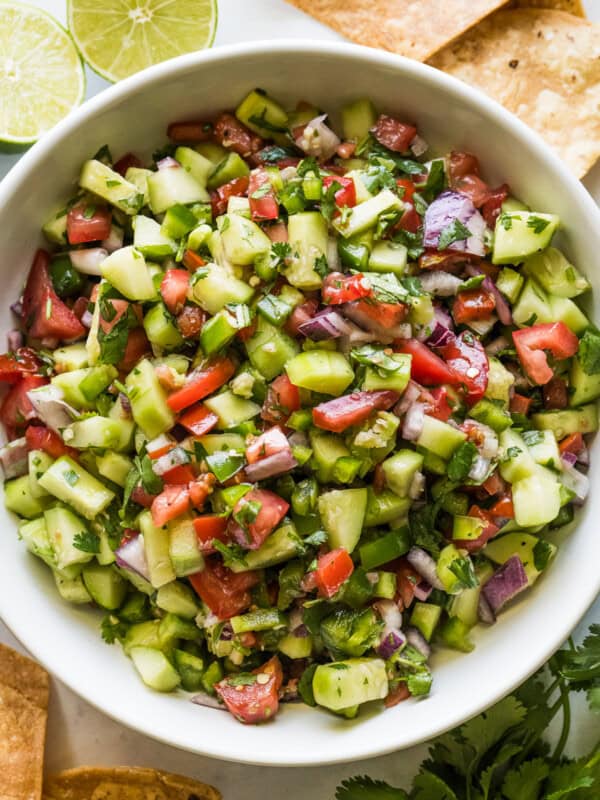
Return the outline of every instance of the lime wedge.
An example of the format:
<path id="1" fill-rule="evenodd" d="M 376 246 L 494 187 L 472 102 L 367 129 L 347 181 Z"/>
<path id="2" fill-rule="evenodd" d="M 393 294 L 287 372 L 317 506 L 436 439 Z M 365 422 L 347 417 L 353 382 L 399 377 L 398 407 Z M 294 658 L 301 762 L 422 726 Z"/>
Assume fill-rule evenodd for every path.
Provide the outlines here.
<path id="1" fill-rule="evenodd" d="M 35 141 L 82 101 L 85 90 L 85 77 L 80 57 L 70 36 L 52 17 L 39 9 L 17 3 L 0 3 L 0 143 L 15 145 L 26 145 Z"/>
<path id="2" fill-rule="evenodd" d="M 92 69 L 106 79 L 114 82 L 152 65 L 179 55 L 210 47 L 213 41 L 217 22 L 216 0 L 68 0 L 68 22 L 70 30 L 82 56 Z"/>

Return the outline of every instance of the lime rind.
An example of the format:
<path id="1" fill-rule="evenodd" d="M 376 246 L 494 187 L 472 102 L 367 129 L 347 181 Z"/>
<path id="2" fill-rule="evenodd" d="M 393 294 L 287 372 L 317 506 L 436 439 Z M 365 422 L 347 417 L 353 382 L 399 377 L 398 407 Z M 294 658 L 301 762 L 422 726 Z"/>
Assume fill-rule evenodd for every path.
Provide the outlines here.
<path id="1" fill-rule="evenodd" d="M 84 66 L 72 36 L 54 17 L 43 9 L 19 2 L 0 2 L 0 150 L 17 151 L 31 145 L 72 110 L 81 104 L 85 96 L 86 84 Z M 27 133 L 17 134 L 18 124 L 27 129 Z M 23 71 L 23 76 L 18 76 L 19 69 Z M 31 119 L 37 120 L 37 124 L 32 124 Z"/>
<path id="2" fill-rule="evenodd" d="M 95 73 L 109 82 L 116 82 L 148 67 L 177 56 L 211 47 L 215 38 L 218 21 L 217 0 L 104 0 L 100 3 L 95 0 L 67 0 L 67 18 L 71 34 L 82 58 Z"/>

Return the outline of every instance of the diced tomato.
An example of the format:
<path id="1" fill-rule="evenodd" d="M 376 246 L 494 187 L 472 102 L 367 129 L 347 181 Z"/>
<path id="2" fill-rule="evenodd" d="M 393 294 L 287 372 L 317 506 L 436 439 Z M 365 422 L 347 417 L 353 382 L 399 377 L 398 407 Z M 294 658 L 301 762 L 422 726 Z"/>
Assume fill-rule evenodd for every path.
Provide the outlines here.
<path id="1" fill-rule="evenodd" d="M 442 357 L 449 368 L 454 374 L 459 383 L 463 385 L 466 391 L 467 404 L 472 405 L 482 398 L 487 387 L 489 371 L 489 361 L 486 353 L 480 341 L 468 331 L 464 331 L 451 342 L 443 347 L 439 348 Z"/>
<path id="2" fill-rule="evenodd" d="M 495 298 L 493 294 L 482 288 L 476 288 L 459 292 L 454 301 L 452 310 L 452 314 L 456 323 L 461 324 L 476 320 L 484 320 L 490 317 L 495 308 Z"/>
<path id="3" fill-rule="evenodd" d="M 412 567 L 406 559 L 401 558 L 396 566 L 397 584 L 397 589 L 396 600 L 401 610 L 409 608 L 414 598 L 415 587 L 423 580 L 417 571 Z"/>
<path id="4" fill-rule="evenodd" d="M 195 518 L 193 522 L 195 530 L 201 550 L 206 553 L 214 552 L 213 541 L 215 539 L 226 544 L 227 540 L 226 531 L 228 522 L 227 518 L 214 514 L 205 514 Z"/>
<path id="5" fill-rule="evenodd" d="M 90 304 L 90 298 L 83 296 L 79 296 L 73 304 L 72 310 L 76 317 L 81 321 L 82 317 L 87 311 Z"/>
<path id="6" fill-rule="evenodd" d="M 355 142 L 345 141 L 336 148 L 336 153 L 340 158 L 344 159 L 348 159 L 352 157 L 356 150 L 357 145 Z"/>
<path id="7" fill-rule="evenodd" d="M 390 708 L 411 697 L 410 691 L 407 686 L 406 682 L 402 682 L 390 691 L 384 700 L 384 705 L 386 708 Z"/>
<path id="8" fill-rule="evenodd" d="M 145 508 L 151 508 L 153 503 L 157 496 L 151 494 L 145 490 L 141 484 L 137 484 L 134 488 L 131 495 L 131 500 Z"/>
<path id="9" fill-rule="evenodd" d="M 499 528 L 495 523 L 491 513 L 474 504 L 468 511 L 468 515 L 472 517 L 476 517 L 486 524 L 481 533 L 476 539 L 453 539 L 453 544 L 457 547 L 465 549 L 469 552 L 475 552 L 481 549 L 487 542 L 491 538 L 498 532 Z"/>
<path id="10" fill-rule="evenodd" d="M 151 510 L 153 522 L 156 527 L 161 527 L 171 520 L 180 516 L 188 510 L 190 505 L 190 494 L 187 487 L 178 485 L 167 485 L 164 489 L 152 502 Z"/>
<path id="11" fill-rule="evenodd" d="M 560 441 L 559 446 L 560 454 L 569 452 L 577 455 L 583 451 L 586 446 L 581 433 L 577 432 L 569 435 Z"/>
<path id="12" fill-rule="evenodd" d="M 313 318 L 318 308 L 319 304 L 316 299 L 310 299 L 295 308 L 286 322 L 284 326 L 285 331 L 292 336 L 297 336 L 301 335 L 299 329 L 302 324 Z"/>
<path id="13" fill-rule="evenodd" d="M 206 397 L 218 389 L 231 378 L 235 370 L 235 365 L 231 360 L 225 357 L 216 357 L 192 373 L 183 387 L 169 396 L 167 402 L 170 408 L 177 412 L 192 405 Z"/>
<path id="14" fill-rule="evenodd" d="M 288 242 L 288 232 L 287 225 L 281 221 L 268 226 L 265 226 L 264 231 L 272 242 L 277 243 L 283 243 Z"/>
<path id="15" fill-rule="evenodd" d="M 227 149 L 233 151 L 246 158 L 261 149 L 264 143 L 263 139 L 244 126 L 236 117 L 229 113 L 223 113 L 216 121 L 214 125 L 214 137 L 218 143 Z"/>
<path id="16" fill-rule="evenodd" d="M 246 342 L 254 336 L 256 332 L 257 326 L 257 319 L 255 318 L 250 324 L 242 328 L 237 331 L 237 336 L 241 342 Z"/>
<path id="17" fill-rule="evenodd" d="M 163 277 L 160 288 L 160 292 L 164 302 L 168 309 L 172 314 L 178 314 L 182 309 L 186 300 L 189 287 L 190 274 L 187 270 L 177 269 L 168 269 Z"/>
<path id="18" fill-rule="evenodd" d="M 510 412 L 521 414 L 525 416 L 529 413 L 529 410 L 532 403 L 532 398 L 530 398 L 515 392 L 510 399 L 509 408 Z"/>
<path id="19" fill-rule="evenodd" d="M 431 390 L 430 395 L 433 401 L 433 404 L 427 402 L 427 414 L 436 418 L 442 421 L 447 421 L 451 416 L 453 409 L 449 402 L 447 389 L 442 385 Z"/>
<path id="20" fill-rule="evenodd" d="M 320 404 L 313 408 L 312 415 L 314 425 L 320 428 L 337 433 L 341 433 L 351 426 L 361 424 L 376 410 L 388 410 L 399 400 L 399 395 L 396 391 L 383 390 L 381 391 L 356 391 L 351 394 L 342 396 Z"/>
<path id="21" fill-rule="evenodd" d="M 23 429 L 28 421 L 35 417 L 35 413 L 27 392 L 49 383 L 45 377 L 31 375 L 26 375 L 18 382 L 13 385 L 5 396 L 0 407 L 0 420 L 10 434 Z"/>
<path id="22" fill-rule="evenodd" d="M 211 140 L 213 133 L 213 126 L 212 122 L 204 120 L 185 120 L 183 121 L 177 121 L 170 124 L 167 129 L 167 136 L 172 141 L 178 143 L 193 143 Z"/>
<path id="23" fill-rule="evenodd" d="M 206 316 L 202 309 L 197 306 L 188 305 L 184 307 L 182 311 L 177 315 L 176 322 L 181 334 L 185 339 L 196 337 L 200 332 L 206 319 Z"/>
<path id="24" fill-rule="evenodd" d="M 393 230 L 404 230 L 411 233 L 416 233 L 420 228 L 422 224 L 422 219 L 411 202 L 407 202 L 406 208 L 399 220 L 393 225 Z"/>
<path id="25" fill-rule="evenodd" d="M 102 240 L 107 238 L 111 232 L 112 214 L 108 207 L 82 203 L 74 206 L 69 210 L 67 217 L 67 236 L 70 244 L 76 244 Z"/>
<path id="26" fill-rule="evenodd" d="M 285 423 L 290 415 L 292 413 L 300 408 L 300 396 L 299 389 L 291 382 L 286 374 L 282 374 L 273 380 L 268 389 L 266 398 L 261 411 L 261 417 L 264 421 L 272 423 Z"/>
<path id="27" fill-rule="evenodd" d="M 129 168 L 141 168 L 143 165 L 141 160 L 134 154 L 130 152 L 126 152 L 113 166 L 112 169 L 124 177 Z"/>
<path id="28" fill-rule="evenodd" d="M 258 168 L 252 171 L 249 178 L 248 193 L 251 215 L 252 219 L 257 222 L 276 219 L 279 215 L 279 208 L 275 192 L 270 180 L 269 175 L 266 170 Z"/>
<path id="29" fill-rule="evenodd" d="M 282 451 L 290 449 L 290 445 L 285 435 L 279 426 L 275 426 L 270 428 L 258 436 L 253 438 L 246 448 L 245 456 L 249 464 L 255 463 L 263 458 L 273 455 Z"/>
<path id="30" fill-rule="evenodd" d="M 328 598 L 333 597 L 354 571 L 354 565 L 352 559 L 347 551 L 343 548 L 338 548 L 319 557 L 315 571 L 315 578 L 317 587 L 321 596 Z"/>
<path id="31" fill-rule="evenodd" d="M 208 498 L 213 491 L 217 479 L 213 473 L 209 472 L 200 475 L 192 482 L 189 485 L 190 500 L 193 506 L 198 510 L 202 510 Z"/>
<path id="32" fill-rule="evenodd" d="M 190 249 L 186 249 L 183 255 L 182 260 L 183 265 L 191 272 L 195 272 L 198 268 L 203 266 L 207 263 L 204 258 L 194 251 Z"/>
<path id="33" fill-rule="evenodd" d="M 465 266 L 472 264 L 479 267 L 481 260 L 479 257 L 449 250 L 442 251 L 432 250 L 426 250 L 418 259 L 419 268 L 423 270 L 437 270 L 455 273 L 463 270 Z"/>
<path id="34" fill-rule="evenodd" d="M 48 269 L 50 260 L 48 253 L 41 249 L 36 252 L 28 277 L 23 297 L 22 308 L 22 317 L 25 327 L 33 338 L 41 338 L 49 337 L 64 340 L 76 339 L 85 334 L 86 330 L 74 313 L 59 298 L 53 289 Z"/>
<path id="35" fill-rule="evenodd" d="M 354 301 L 363 298 L 372 296 L 372 289 L 368 281 L 362 273 L 358 273 L 351 275 L 345 275 L 339 272 L 332 272 L 325 277 L 322 289 L 322 300 L 324 304 L 336 305 Z"/>
<path id="36" fill-rule="evenodd" d="M 462 151 L 451 151 L 448 168 L 449 169 L 450 185 L 453 187 L 456 181 L 468 174 L 472 174 L 478 176 L 480 172 L 479 162 L 476 156 Z"/>
<path id="37" fill-rule="evenodd" d="M 577 336 L 570 330 L 563 321 L 551 323 L 544 323 L 521 329 L 513 332 L 513 339 L 518 356 L 525 372 L 534 383 L 541 385 L 548 383 L 555 374 L 549 364 L 544 350 L 548 350 L 557 359 L 563 359 L 571 357 L 577 352 L 579 343 Z"/>
<path id="38" fill-rule="evenodd" d="M 196 477 L 193 468 L 189 465 L 179 465 L 168 471 L 162 476 L 165 484 L 179 485 L 183 485 L 187 486 L 190 482 L 193 482 Z"/>
<path id="39" fill-rule="evenodd" d="M 124 354 L 117 366 L 118 370 L 126 373 L 130 372 L 140 359 L 149 353 L 151 349 L 149 341 L 143 328 L 139 327 L 133 329 L 129 332 Z"/>
<path id="40" fill-rule="evenodd" d="M 231 181 L 217 188 L 211 195 L 211 204 L 213 217 L 217 217 L 226 213 L 229 197 L 236 196 L 246 196 L 248 191 L 249 184 L 249 180 L 248 176 L 242 176 Z"/>
<path id="41" fill-rule="evenodd" d="M 196 436 L 203 436 L 215 427 L 218 421 L 218 416 L 201 403 L 187 410 L 177 421 L 191 433 Z"/>
<path id="42" fill-rule="evenodd" d="M 504 184 L 499 187 L 490 191 L 488 199 L 484 202 L 481 211 L 487 225 L 494 230 L 497 219 L 500 214 L 503 204 L 509 193 L 509 188 L 507 184 Z"/>
<path id="43" fill-rule="evenodd" d="M 15 351 L 0 355 L 0 382 L 13 384 L 19 381 L 24 375 L 36 373 L 42 365 L 33 349 L 26 347 L 21 347 Z"/>
<path id="44" fill-rule="evenodd" d="M 489 512 L 492 517 L 508 519 L 513 519 L 515 515 L 514 512 L 514 508 L 511 494 L 508 492 L 496 501 L 496 502 L 489 510 Z"/>
<path id="45" fill-rule="evenodd" d="M 123 299 L 106 299 L 106 310 L 100 312 L 99 322 L 100 326 L 104 333 L 110 333 L 123 316 L 128 313 L 130 307 L 140 322 L 142 318 L 141 308 L 139 304 L 135 304 Z"/>
<path id="46" fill-rule="evenodd" d="M 224 620 L 241 613 L 248 608 L 251 602 L 250 589 L 258 583 L 260 579 L 259 572 L 249 570 L 236 574 L 226 567 L 218 559 L 206 559 L 205 567 L 203 571 L 189 576 L 191 585 L 202 600 L 219 619 Z"/>
<path id="47" fill-rule="evenodd" d="M 402 153 L 407 152 L 412 141 L 417 133 L 417 128 L 410 124 L 404 123 L 394 118 L 382 113 L 378 118 L 371 132 L 376 140 L 384 146 L 393 151 Z"/>
<path id="48" fill-rule="evenodd" d="M 549 382 L 542 387 L 542 395 L 544 408 L 550 410 L 558 410 L 567 408 L 569 399 L 566 381 L 558 376 L 554 376 Z"/>
<path id="49" fill-rule="evenodd" d="M 58 458 L 63 455 L 69 455 L 73 457 L 77 457 L 78 451 L 66 445 L 60 436 L 54 431 L 42 425 L 30 425 L 26 430 L 25 434 L 29 450 L 42 450 L 54 458 Z"/>
<path id="50" fill-rule="evenodd" d="M 259 548 L 281 521 L 289 509 L 289 503 L 272 491 L 261 489 L 252 489 L 240 499 L 234 508 L 232 517 L 229 522 L 228 533 L 239 545 L 247 549 L 254 550 Z M 244 527 L 234 519 L 248 503 L 257 503 L 257 512 L 253 521 L 244 523 Z"/>
<path id="51" fill-rule="evenodd" d="M 445 363 L 424 344 L 415 339 L 408 340 L 397 340 L 394 347 L 395 351 L 412 355 L 411 366 L 411 378 L 420 384 L 436 386 L 443 383 L 452 384 L 457 384 L 457 378 Z"/>
<path id="52" fill-rule="evenodd" d="M 155 460 L 169 452 L 176 446 L 176 441 L 163 434 L 162 433 L 159 437 L 146 443 L 146 451 L 149 458 Z"/>
<path id="53" fill-rule="evenodd" d="M 476 208 L 480 208 L 490 197 L 490 188 L 481 178 L 473 174 L 466 174 L 455 181 L 452 188 L 462 194 L 468 197 Z"/>
<path id="54" fill-rule="evenodd" d="M 483 482 L 482 487 L 490 496 L 497 495 L 506 490 L 506 484 L 497 470 L 496 470 Z"/>
<path id="55" fill-rule="evenodd" d="M 253 683 L 246 679 L 242 684 L 233 676 L 224 679 L 213 686 L 230 712 L 241 722 L 247 724 L 257 724 L 273 718 L 277 714 L 279 703 L 279 691 L 283 678 L 281 666 L 278 657 L 274 656 L 264 665 L 254 670 L 252 674 L 257 677 Z"/>
<path id="56" fill-rule="evenodd" d="M 370 302 L 366 300 L 360 300 L 356 302 L 355 309 L 376 323 L 387 329 L 391 329 L 401 324 L 408 314 L 409 308 L 407 304 L 402 303 Z"/>
<path id="57" fill-rule="evenodd" d="M 403 193 L 401 199 L 406 202 L 412 202 L 414 194 L 416 190 L 415 184 L 411 180 L 407 178 L 397 178 L 396 181 L 397 186 L 403 190 Z"/>
<path id="58" fill-rule="evenodd" d="M 323 186 L 326 191 L 331 185 L 336 184 L 340 187 L 334 194 L 335 203 L 339 208 L 346 207 L 354 207 L 356 204 L 356 187 L 353 179 L 339 176 L 325 176 L 323 179 Z"/>

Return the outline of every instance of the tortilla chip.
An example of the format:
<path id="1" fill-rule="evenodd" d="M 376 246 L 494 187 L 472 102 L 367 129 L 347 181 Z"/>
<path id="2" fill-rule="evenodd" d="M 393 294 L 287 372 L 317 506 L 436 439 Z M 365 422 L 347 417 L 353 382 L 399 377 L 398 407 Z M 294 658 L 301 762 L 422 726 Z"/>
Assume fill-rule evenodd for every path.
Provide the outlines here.
<path id="1" fill-rule="evenodd" d="M 498 12 L 432 58 L 429 63 L 484 91 L 518 116 L 545 139 L 563 159 L 578 177 L 582 177 L 600 156 L 600 27 L 565 12 L 545 10 L 516 9 Z"/>
<path id="2" fill-rule="evenodd" d="M 541 8 L 559 10 L 585 18 L 586 14 L 581 0 L 513 0 L 512 7 L 521 8 Z"/>
<path id="3" fill-rule="evenodd" d="M 0 644 L 0 683 L 21 693 L 26 699 L 43 710 L 47 708 L 49 699 L 49 675 L 40 665 L 6 645 Z"/>
<path id="4" fill-rule="evenodd" d="M 0 779 L 2 800 L 39 800 L 42 795 L 42 779 L 47 711 L 26 698 L 24 694 L 9 686 L 0 683 Z"/>
<path id="5" fill-rule="evenodd" d="M 506 4 L 507 0 L 287 0 L 295 6 L 359 44 L 380 48 L 421 61 L 425 60 L 491 13 Z"/>
<path id="6" fill-rule="evenodd" d="M 43 800 L 221 800 L 221 794 L 212 787 L 185 777 L 152 769 L 123 767 L 119 768 L 89 768 L 84 767 L 65 771 L 48 778 L 44 786 Z"/>

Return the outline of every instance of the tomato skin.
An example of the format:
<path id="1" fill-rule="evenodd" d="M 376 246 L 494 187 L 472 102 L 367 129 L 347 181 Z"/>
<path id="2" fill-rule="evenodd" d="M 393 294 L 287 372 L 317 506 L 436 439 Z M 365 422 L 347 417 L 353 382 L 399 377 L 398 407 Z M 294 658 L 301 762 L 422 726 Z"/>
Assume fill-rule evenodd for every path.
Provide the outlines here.
<path id="1" fill-rule="evenodd" d="M 299 329 L 300 325 L 312 319 L 318 308 L 319 304 L 316 299 L 310 299 L 295 308 L 285 324 L 284 329 L 287 333 L 294 337 L 301 336 Z"/>
<path id="2" fill-rule="evenodd" d="M 193 523 L 197 538 L 202 552 L 207 553 L 214 553 L 213 540 L 215 539 L 226 544 L 227 540 L 226 531 L 228 522 L 227 518 L 214 514 L 204 514 L 194 519 Z"/>
<path id="3" fill-rule="evenodd" d="M 196 337 L 200 332 L 206 319 L 205 313 L 197 306 L 184 306 L 181 312 L 177 315 L 176 322 L 182 336 L 186 339 Z"/>
<path id="4" fill-rule="evenodd" d="M 466 387 L 466 400 L 468 405 L 472 405 L 482 398 L 487 387 L 489 370 L 489 361 L 486 353 L 480 341 L 469 332 L 465 331 L 458 336 L 450 343 L 439 349 L 444 360 L 455 376 L 454 383 L 458 382 Z"/>
<path id="5" fill-rule="evenodd" d="M 233 572 L 216 559 L 207 559 L 203 571 L 189 576 L 190 583 L 201 599 L 220 620 L 225 620 L 242 612 L 247 609 L 251 602 L 250 589 L 258 583 L 260 579 L 259 573 L 255 571 L 248 571 L 237 574 Z"/>
<path id="6" fill-rule="evenodd" d="M 519 413 L 525 416 L 528 414 L 532 403 L 532 398 L 530 398 L 515 392 L 511 398 L 510 397 L 509 409 L 511 413 Z"/>
<path id="7" fill-rule="evenodd" d="M 415 234 L 420 228 L 422 224 L 422 219 L 411 202 L 406 202 L 406 209 L 398 221 L 394 224 L 394 230 L 404 230 Z"/>
<path id="8" fill-rule="evenodd" d="M 15 351 L 0 355 L 0 382 L 12 384 L 17 383 L 24 375 L 36 373 L 39 369 L 41 364 L 34 350 L 27 347 L 21 347 Z"/>
<path id="9" fill-rule="evenodd" d="M 144 329 L 140 327 L 132 329 L 129 333 L 123 357 L 117 365 L 118 371 L 127 373 L 130 372 L 137 363 L 142 357 L 150 352 L 151 348 Z"/>
<path id="10" fill-rule="evenodd" d="M 245 453 L 246 459 L 249 464 L 255 463 L 263 458 L 273 455 L 282 451 L 290 449 L 290 445 L 285 435 L 279 426 L 275 426 L 270 428 L 263 433 L 256 437 L 247 445 Z"/>
<path id="11" fill-rule="evenodd" d="M 450 418 L 453 410 L 449 402 L 447 389 L 442 385 L 431 390 L 430 394 L 434 404 L 427 403 L 428 407 L 427 414 L 445 422 Z"/>
<path id="12" fill-rule="evenodd" d="M 126 152 L 117 162 L 114 163 L 112 169 L 124 177 L 128 169 L 132 167 L 137 168 L 141 168 L 143 165 L 141 160 L 134 154 L 130 152 Z"/>
<path id="13" fill-rule="evenodd" d="M 25 435 L 29 450 L 42 450 L 54 458 L 58 458 L 63 455 L 69 455 L 72 457 L 77 457 L 78 451 L 64 444 L 63 440 L 57 433 L 43 425 L 30 425 L 26 430 Z"/>
<path id="14" fill-rule="evenodd" d="M 379 391 L 356 391 L 349 395 L 345 395 L 320 404 L 313 408 L 312 414 L 314 426 L 336 433 L 340 433 L 352 426 L 364 422 L 376 410 L 387 410 L 397 402 L 400 396 L 397 392 L 389 390 Z"/>
<path id="15" fill-rule="evenodd" d="M 495 523 L 492 514 L 476 505 L 472 505 L 468 512 L 468 516 L 475 517 L 483 521 L 486 524 L 478 538 L 470 540 L 464 539 L 453 540 L 453 544 L 458 548 L 465 549 L 469 552 L 475 552 L 479 550 L 499 531 L 499 527 Z"/>
<path id="16" fill-rule="evenodd" d="M 448 168 L 451 188 L 454 186 L 456 181 L 468 174 L 479 176 L 480 172 L 479 162 L 476 156 L 467 152 L 459 151 L 451 151 Z"/>
<path id="17" fill-rule="evenodd" d="M 402 153 L 407 151 L 411 142 L 417 134 L 417 127 L 403 122 L 385 114 L 381 114 L 377 120 L 371 132 L 376 140 L 381 144 L 393 151 Z"/>
<path id="18" fill-rule="evenodd" d="M 393 689 L 392 689 L 384 700 L 384 704 L 385 708 L 391 708 L 397 705 L 401 702 L 411 697 L 410 692 L 405 682 L 401 682 Z"/>
<path id="19" fill-rule="evenodd" d="M 172 314 L 178 314 L 182 309 L 186 300 L 189 287 L 190 274 L 187 270 L 177 269 L 168 269 L 162 280 L 160 288 L 160 292 L 164 302 L 168 309 Z"/>
<path id="20" fill-rule="evenodd" d="M 48 380 L 42 376 L 26 375 L 19 382 L 13 385 L 5 396 L 0 407 L 0 420 L 10 434 L 23 429 L 27 422 L 35 417 L 33 406 L 27 396 L 27 392 L 47 384 Z"/>
<path id="21" fill-rule="evenodd" d="M 226 213 L 229 197 L 234 196 L 244 196 L 248 194 L 249 180 L 248 176 L 242 176 L 231 181 L 219 187 L 213 192 L 211 192 L 211 203 L 213 218 Z"/>
<path id="22" fill-rule="evenodd" d="M 79 338 L 85 334 L 86 330 L 74 313 L 60 300 L 53 289 L 48 269 L 50 258 L 46 251 L 39 249 L 36 253 L 29 273 L 23 296 L 22 309 L 22 319 L 25 327 L 33 338 L 40 338 L 50 337 L 62 340 L 69 340 Z"/>
<path id="23" fill-rule="evenodd" d="M 289 509 L 289 503 L 272 491 L 263 489 L 252 489 L 240 499 L 234 508 L 233 515 L 237 515 L 248 502 L 257 502 L 261 506 L 255 519 L 247 525 L 245 529 L 231 517 L 228 527 L 228 533 L 240 546 L 250 550 L 255 550 L 259 548 L 281 521 Z"/>
<path id="24" fill-rule="evenodd" d="M 408 305 L 403 303 L 394 303 L 378 302 L 374 303 L 363 300 L 359 300 L 356 304 L 356 309 L 362 314 L 368 317 L 385 328 L 394 328 L 405 320 L 409 309 Z"/>
<path id="25" fill-rule="evenodd" d="M 70 244 L 76 244 L 104 240 L 110 235 L 112 219 L 112 214 L 109 208 L 102 206 L 96 206 L 80 203 L 70 209 L 67 216 L 67 236 Z M 90 217 L 86 215 L 91 213 Z"/>
<path id="26" fill-rule="evenodd" d="M 498 517 L 512 519 L 515 517 L 514 508 L 511 494 L 508 492 L 499 499 L 489 510 L 492 517 Z"/>
<path id="27" fill-rule="evenodd" d="M 196 271 L 199 267 L 204 266 L 207 262 L 199 254 L 194 251 L 190 249 L 186 249 L 183 256 L 182 261 L 183 265 L 191 272 Z"/>
<path id="28" fill-rule="evenodd" d="M 334 194 L 335 202 L 338 207 L 354 207 L 356 204 L 356 187 L 353 179 L 339 176 L 325 176 L 323 179 L 323 186 L 326 191 L 331 185 L 336 184 L 340 187 Z"/>
<path id="29" fill-rule="evenodd" d="M 488 226 L 493 229 L 495 226 L 497 219 L 501 212 L 502 206 L 508 195 L 510 190 L 506 183 L 495 189 L 490 191 L 488 199 L 483 204 L 481 208 L 481 212 Z"/>
<path id="30" fill-rule="evenodd" d="M 271 719 L 276 715 L 279 705 L 279 691 L 283 678 L 281 666 L 277 656 L 273 656 L 265 665 L 254 670 L 252 674 L 256 675 L 257 679 L 254 683 L 236 684 L 235 677 L 224 679 L 213 686 L 230 712 L 241 722 L 247 724 L 257 724 Z M 265 680 L 258 680 L 259 676 L 265 676 Z"/>
<path id="31" fill-rule="evenodd" d="M 291 382 L 286 374 L 282 374 L 273 380 L 268 389 L 266 398 L 261 411 L 261 417 L 264 421 L 272 423 L 285 423 L 289 417 L 291 413 L 300 409 L 300 396 L 299 389 Z"/>
<path id="32" fill-rule="evenodd" d="M 263 169 L 256 169 L 251 172 L 249 179 L 248 194 L 252 221 L 259 222 L 265 220 L 275 220 L 279 215 L 279 208 L 275 193 L 270 181 L 269 174 Z"/>
<path id="33" fill-rule="evenodd" d="M 330 598 L 337 593 L 340 588 L 351 575 L 354 570 L 354 565 L 348 552 L 343 548 L 338 548 L 318 557 L 317 566 L 315 572 L 315 578 L 317 587 L 321 596 Z"/>
<path id="34" fill-rule="evenodd" d="M 455 273 L 463 269 L 465 266 L 470 264 L 480 266 L 481 261 L 480 257 L 449 250 L 442 251 L 432 250 L 426 250 L 418 259 L 419 268 L 423 270 L 438 270 Z"/>
<path id="35" fill-rule="evenodd" d="M 153 522 L 156 527 L 161 527 L 171 520 L 183 514 L 189 509 L 190 503 L 190 494 L 187 487 L 175 484 L 171 485 L 166 485 L 164 489 L 152 502 L 151 511 Z"/>
<path id="36" fill-rule="evenodd" d="M 172 410 L 178 412 L 202 399 L 218 389 L 229 380 L 235 370 L 235 366 L 231 360 L 225 357 L 216 357 L 197 370 L 190 376 L 183 387 L 168 397 L 167 403 Z"/>
<path id="37" fill-rule="evenodd" d="M 414 184 L 410 179 L 406 178 L 397 178 L 396 183 L 398 187 L 404 190 L 404 192 L 401 199 L 405 202 L 412 203 L 416 188 Z"/>
<path id="38" fill-rule="evenodd" d="M 544 323 L 521 329 L 513 332 L 513 339 L 519 360 L 525 372 L 532 381 L 539 385 L 547 384 L 554 376 L 554 372 L 549 365 L 544 350 L 549 350 L 556 359 L 564 359 L 572 356 L 578 351 L 579 341 L 576 335 L 562 322 Z"/>
<path id="39" fill-rule="evenodd" d="M 166 472 L 163 476 L 164 484 L 175 485 L 179 485 L 188 486 L 189 483 L 194 481 L 196 476 L 191 466 L 189 465 L 179 465 Z"/>
<path id="40" fill-rule="evenodd" d="M 457 324 L 463 324 L 471 321 L 489 319 L 495 308 L 495 299 L 493 294 L 481 288 L 468 290 L 459 292 L 454 301 L 452 309 L 452 314 Z"/>
<path id="41" fill-rule="evenodd" d="M 559 448 L 561 454 L 568 452 L 577 455 L 586 447 L 581 433 L 577 432 L 569 435 L 560 441 Z"/>
<path id="42" fill-rule="evenodd" d="M 203 436 L 215 427 L 218 421 L 218 416 L 201 403 L 196 406 L 191 408 L 179 418 L 178 422 L 191 433 L 196 436 Z"/>
<path id="43" fill-rule="evenodd" d="M 202 510 L 205 503 L 211 493 L 216 482 L 216 477 L 212 472 L 200 474 L 193 482 L 189 483 L 189 492 L 192 505 L 198 510 Z"/>
<path id="44" fill-rule="evenodd" d="M 131 496 L 132 501 L 145 508 L 151 508 L 152 505 L 157 496 L 156 495 L 152 495 L 145 490 L 141 484 L 138 484 L 133 490 Z"/>
<path id="45" fill-rule="evenodd" d="M 367 297 L 371 297 L 373 292 L 367 280 L 362 273 L 357 273 L 353 275 L 347 275 L 337 272 L 333 272 L 326 276 L 323 283 L 322 292 L 322 300 L 324 304 L 336 305 L 354 301 Z"/>
<path id="46" fill-rule="evenodd" d="M 395 570 L 397 577 L 397 589 L 396 600 L 401 610 L 409 608 L 414 598 L 415 588 L 422 580 L 421 576 L 413 568 L 406 559 L 401 558 L 397 564 Z"/>
<path id="47" fill-rule="evenodd" d="M 396 352 L 405 353 L 412 356 L 411 367 L 411 378 L 420 384 L 436 386 L 445 383 L 453 385 L 457 383 L 456 376 L 443 361 L 424 344 L 415 339 L 396 341 L 394 348 Z"/>
<path id="48" fill-rule="evenodd" d="M 490 197 L 491 192 L 488 185 L 479 177 L 473 174 L 467 174 L 455 181 L 453 188 L 458 192 L 468 197 L 476 208 L 480 208 Z"/>
<path id="49" fill-rule="evenodd" d="M 235 116 L 229 113 L 223 113 L 216 121 L 214 125 L 214 137 L 218 143 L 227 149 L 233 151 L 246 158 L 263 147 L 264 140 L 244 126 Z"/>
<path id="50" fill-rule="evenodd" d="M 178 143 L 193 143 L 211 140 L 213 133 L 213 126 L 211 122 L 204 120 L 185 120 L 183 121 L 177 121 L 169 124 L 167 130 L 167 136 L 172 141 Z"/>

